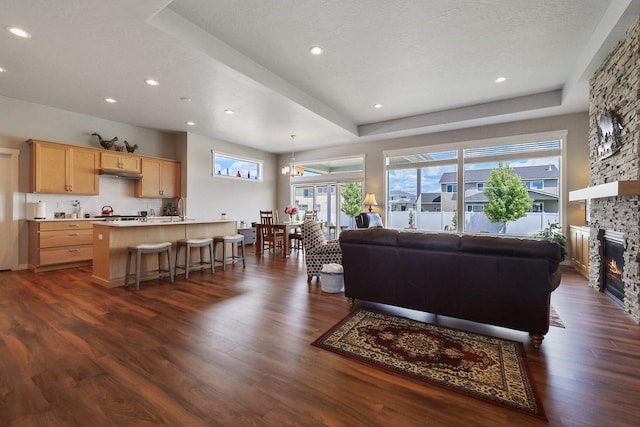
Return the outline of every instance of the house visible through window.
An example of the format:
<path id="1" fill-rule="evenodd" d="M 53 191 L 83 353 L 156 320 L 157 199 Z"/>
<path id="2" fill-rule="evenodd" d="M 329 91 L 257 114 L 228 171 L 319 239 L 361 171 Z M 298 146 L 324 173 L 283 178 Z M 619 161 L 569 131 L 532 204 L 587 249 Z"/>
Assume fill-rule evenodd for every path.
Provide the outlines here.
<path id="1" fill-rule="evenodd" d="M 561 187 L 562 141 L 566 136 L 566 132 L 561 131 L 535 135 L 530 135 L 462 143 L 385 152 L 388 188 L 387 193 L 387 228 L 406 228 L 411 210 L 416 214 L 412 219 L 417 229 L 434 230 L 454 229 L 461 231 L 528 235 L 539 232 L 551 222 L 561 223 Z M 501 202 L 490 200 L 487 196 L 486 190 L 493 171 L 498 169 L 501 164 L 512 169 L 527 190 L 527 197 L 532 200 L 532 208 L 518 219 L 507 221 L 506 231 L 502 227 L 502 222 L 491 222 L 484 212 L 488 204 Z"/>

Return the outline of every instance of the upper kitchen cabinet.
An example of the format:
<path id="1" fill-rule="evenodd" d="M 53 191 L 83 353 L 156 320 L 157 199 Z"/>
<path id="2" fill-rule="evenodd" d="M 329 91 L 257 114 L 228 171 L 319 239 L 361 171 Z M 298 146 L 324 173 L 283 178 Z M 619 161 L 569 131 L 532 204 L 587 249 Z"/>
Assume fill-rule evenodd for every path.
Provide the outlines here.
<path id="1" fill-rule="evenodd" d="M 99 152 L 93 149 L 35 140 L 28 140 L 31 146 L 31 163 L 32 169 L 31 192 L 36 193 L 99 195 L 99 177 L 98 173 L 99 161 Z"/>
<path id="2" fill-rule="evenodd" d="M 141 173 L 141 157 L 127 153 L 121 152 L 114 152 L 102 151 L 100 154 L 100 168 L 103 170 L 118 171 L 130 173 Z"/>
<path id="3" fill-rule="evenodd" d="M 148 158 L 144 157 L 142 160 L 142 179 L 136 183 L 136 197 L 165 198 L 176 198 L 181 196 L 181 183 L 180 179 L 181 173 L 181 167 L 180 162 L 161 159 Z"/>

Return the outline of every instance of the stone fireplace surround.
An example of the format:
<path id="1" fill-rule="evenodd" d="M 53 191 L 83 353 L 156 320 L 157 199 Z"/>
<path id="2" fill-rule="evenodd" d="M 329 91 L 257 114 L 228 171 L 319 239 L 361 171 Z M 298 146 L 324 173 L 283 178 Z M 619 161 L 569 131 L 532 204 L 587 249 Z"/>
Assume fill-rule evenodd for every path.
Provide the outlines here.
<path id="1" fill-rule="evenodd" d="M 591 193 L 590 199 L 589 278 L 589 285 L 602 292 L 603 256 L 602 237 L 605 231 L 616 232 L 624 236 L 624 267 L 623 278 L 625 295 L 622 307 L 636 323 L 640 322 L 640 191 L 627 191 L 620 193 L 598 193 L 598 189 L 610 187 L 613 182 L 624 183 L 627 188 L 637 188 L 640 177 L 640 103 L 638 99 L 640 92 L 640 18 L 638 18 L 627 32 L 625 39 L 621 40 L 591 79 L 590 84 L 590 130 L 589 139 L 590 161 L 590 187 L 595 191 Z M 600 115 L 611 110 L 618 114 L 624 127 L 621 132 L 622 144 L 621 150 L 606 159 L 599 159 L 597 149 L 598 140 L 597 125 Z"/>

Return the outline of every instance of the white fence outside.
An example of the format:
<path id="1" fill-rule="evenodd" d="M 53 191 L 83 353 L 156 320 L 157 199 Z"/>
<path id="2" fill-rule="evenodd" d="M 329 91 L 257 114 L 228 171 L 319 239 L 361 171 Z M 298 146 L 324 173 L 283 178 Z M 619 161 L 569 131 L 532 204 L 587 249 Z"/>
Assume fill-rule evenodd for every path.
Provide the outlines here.
<path id="1" fill-rule="evenodd" d="M 529 235 L 538 232 L 547 227 L 549 223 L 561 222 L 558 213 L 543 213 L 527 213 L 526 216 L 507 224 L 507 234 Z M 425 230 L 444 230 L 446 226 L 455 229 L 453 226 L 453 220 L 454 212 L 424 212 L 414 213 L 415 228 Z M 465 212 L 464 232 L 475 232 L 498 233 L 501 228 L 501 224 L 495 223 L 491 223 L 483 212 Z M 387 228 L 401 229 L 409 227 L 409 211 L 402 212 L 389 212 L 387 218 Z"/>

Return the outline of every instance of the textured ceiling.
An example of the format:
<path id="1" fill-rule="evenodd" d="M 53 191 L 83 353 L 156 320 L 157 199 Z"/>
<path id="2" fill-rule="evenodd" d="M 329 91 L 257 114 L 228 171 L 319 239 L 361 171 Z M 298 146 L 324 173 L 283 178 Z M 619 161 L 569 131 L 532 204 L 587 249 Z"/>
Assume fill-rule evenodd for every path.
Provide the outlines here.
<path id="1" fill-rule="evenodd" d="M 587 80 L 640 12 L 639 0 L 349 0 L 302 1 L 290 0 L 55 0 L 1 0 L 0 24 L 22 26 L 33 36 L 23 41 L 2 30 L 0 37 L 0 85 L 1 95 L 126 123 L 167 131 L 188 131 L 278 153 L 290 151 L 290 134 L 296 134 L 297 150 L 587 110 Z M 318 57 L 308 54 L 311 45 L 322 45 L 326 53 Z M 158 87 L 148 87 L 143 80 L 150 77 L 161 81 Z M 111 105 L 102 100 L 109 96 L 119 101 Z M 508 79 L 499 85 L 493 81 L 501 75 Z M 233 115 L 224 114 L 225 109 L 235 110 Z"/>

